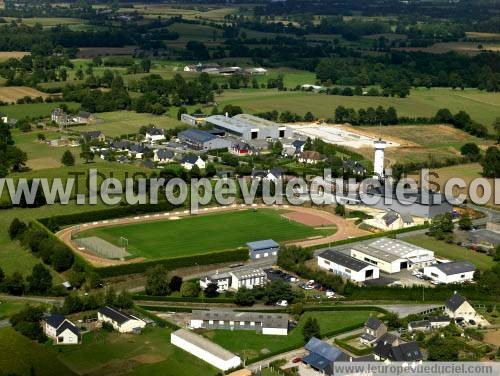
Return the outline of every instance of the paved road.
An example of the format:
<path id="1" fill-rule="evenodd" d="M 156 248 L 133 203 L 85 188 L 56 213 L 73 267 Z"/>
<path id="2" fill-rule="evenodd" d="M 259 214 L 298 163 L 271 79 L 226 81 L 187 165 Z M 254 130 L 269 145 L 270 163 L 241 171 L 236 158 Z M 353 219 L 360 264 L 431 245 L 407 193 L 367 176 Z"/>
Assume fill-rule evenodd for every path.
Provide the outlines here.
<path id="1" fill-rule="evenodd" d="M 22 301 L 30 302 L 28 301 L 39 302 L 49 304 L 60 304 L 64 301 L 64 297 L 56 297 L 34 296 L 14 296 L 10 295 L 0 294 L 0 300 Z"/>
<path id="2" fill-rule="evenodd" d="M 436 308 L 443 307 L 439 304 L 407 304 L 409 305 L 404 304 L 382 305 L 376 305 L 376 306 L 397 314 L 401 317 L 405 317 L 412 314 L 417 314 L 422 313 Z"/>

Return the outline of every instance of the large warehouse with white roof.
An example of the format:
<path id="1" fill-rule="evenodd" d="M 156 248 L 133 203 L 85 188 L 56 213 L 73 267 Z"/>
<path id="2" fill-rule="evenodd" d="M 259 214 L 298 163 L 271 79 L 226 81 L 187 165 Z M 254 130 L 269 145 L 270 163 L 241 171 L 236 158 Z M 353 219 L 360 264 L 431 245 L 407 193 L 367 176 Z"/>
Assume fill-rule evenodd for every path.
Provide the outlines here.
<path id="1" fill-rule="evenodd" d="M 381 238 L 380 239 L 372 240 L 351 244 L 342 248 L 347 253 L 351 256 L 359 260 L 375 265 L 383 271 L 387 273 L 393 273 L 400 272 L 401 270 L 421 268 L 430 265 L 434 263 L 434 252 L 397 239 Z"/>
<path id="2" fill-rule="evenodd" d="M 246 141 L 286 138 L 292 137 L 293 131 L 290 127 L 248 114 L 239 114 L 231 118 L 231 117 L 220 115 L 214 115 L 206 118 L 206 123 L 213 125 L 216 128 L 241 138 Z"/>

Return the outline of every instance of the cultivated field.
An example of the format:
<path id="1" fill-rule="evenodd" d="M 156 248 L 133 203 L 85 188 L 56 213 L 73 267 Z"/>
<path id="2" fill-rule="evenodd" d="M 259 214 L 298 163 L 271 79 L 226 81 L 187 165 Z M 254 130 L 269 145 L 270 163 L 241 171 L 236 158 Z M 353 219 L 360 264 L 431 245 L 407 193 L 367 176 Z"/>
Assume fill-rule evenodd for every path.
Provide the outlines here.
<path id="1" fill-rule="evenodd" d="M 33 88 L 21 86 L 10 86 L 8 87 L 0 87 L 0 102 L 11 103 L 15 103 L 19 99 L 26 97 L 36 98 L 38 97 L 47 98 L 49 95 Z"/>
<path id="2" fill-rule="evenodd" d="M 0 51 L 0 62 L 3 61 L 7 60 L 12 58 L 19 59 L 25 56 L 30 54 L 30 52 L 18 51 Z"/>
<path id="3" fill-rule="evenodd" d="M 279 211 L 260 209 L 258 210 L 245 210 L 223 213 L 201 215 L 184 218 L 115 226 L 100 227 L 79 233 L 77 237 L 97 236 L 117 246 L 122 246 L 120 238 L 125 236 L 128 240 L 127 251 L 136 257 L 143 257 L 147 259 L 167 258 L 198 254 L 202 254 L 231 249 L 244 246 L 246 242 L 272 238 L 280 242 L 330 234 L 333 230 L 321 229 L 315 229 L 306 225 L 284 218 Z"/>
<path id="4" fill-rule="evenodd" d="M 282 111 L 288 110 L 304 114 L 308 111 L 321 118 L 333 118 L 336 107 L 340 105 L 357 109 L 362 108 L 381 106 L 386 107 L 393 106 L 398 111 L 398 115 L 414 117 L 420 116 L 433 117 L 440 108 L 447 108 L 454 113 L 463 110 L 468 112 L 473 119 L 489 127 L 500 112 L 500 93 L 492 93 L 482 92 L 476 89 L 455 90 L 444 88 L 435 88 L 429 89 L 419 88 L 411 91 L 410 97 L 404 98 L 376 97 L 358 96 L 336 96 L 303 92 L 278 92 L 274 90 L 258 90 L 246 89 L 226 91 L 215 99 L 221 106 L 227 104 L 239 105 L 246 111 L 253 113 L 275 110 Z"/>
<path id="5" fill-rule="evenodd" d="M 430 159 L 437 160 L 460 156 L 460 149 L 462 145 L 468 142 L 474 142 L 485 148 L 492 143 L 479 139 L 464 132 L 447 125 L 403 125 L 401 126 L 390 126 L 376 127 L 374 126 L 352 127 L 354 131 L 360 131 L 369 136 L 376 138 L 380 137 L 386 140 L 398 143 L 400 147 L 387 149 L 385 155 L 391 164 L 396 162 L 425 161 Z M 369 158 L 373 158 L 373 150 L 370 148 L 366 148 L 363 153 Z"/>
<path id="6" fill-rule="evenodd" d="M 363 311 L 336 311 L 314 312 L 307 312 L 302 315 L 298 324 L 287 336 L 276 336 L 259 334 L 253 331 L 247 330 L 243 331 L 217 330 L 204 331 L 203 335 L 225 348 L 249 360 L 270 352 L 277 352 L 295 346 L 300 347 L 304 342 L 302 334 L 302 329 L 305 322 L 309 317 L 313 317 L 317 319 L 319 324 L 321 333 L 326 334 L 335 330 L 341 330 L 356 325 L 362 325 L 370 315 L 377 316 L 379 312 Z"/>
<path id="7" fill-rule="evenodd" d="M 186 19 L 204 19 L 214 21 L 224 21 L 224 16 L 237 12 L 237 8 L 223 7 L 211 7 L 205 6 L 198 8 L 195 6 L 172 6 L 164 4 L 134 4 L 133 8 L 121 8 L 120 11 L 125 12 L 131 12 L 136 11 L 145 16 L 145 18 L 156 19 L 160 16 L 165 18 L 170 17 L 181 16 Z"/>
<path id="8" fill-rule="evenodd" d="M 403 240 L 415 245 L 434 251 L 436 255 L 442 257 L 454 260 L 466 260 L 474 264 L 480 269 L 490 269 L 494 264 L 493 258 L 485 254 L 481 253 L 458 246 L 454 244 L 449 244 L 443 241 L 437 240 L 426 235 L 418 235 L 414 236 L 403 237 Z"/>

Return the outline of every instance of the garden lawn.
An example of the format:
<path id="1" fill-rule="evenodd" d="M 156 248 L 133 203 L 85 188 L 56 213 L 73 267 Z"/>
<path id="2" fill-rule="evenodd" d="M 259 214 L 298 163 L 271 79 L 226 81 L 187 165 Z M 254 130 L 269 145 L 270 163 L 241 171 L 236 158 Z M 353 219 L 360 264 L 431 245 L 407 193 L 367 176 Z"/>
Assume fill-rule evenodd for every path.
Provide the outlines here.
<path id="1" fill-rule="evenodd" d="M 217 370 L 199 359 L 170 344 L 170 329 L 154 327 L 156 328 L 147 328 L 141 335 L 127 334 L 122 334 L 115 331 L 109 332 L 102 330 L 84 334 L 82 345 L 78 346 L 58 346 L 48 345 L 57 359 L 66 366 L 77 374 L 96 375 L 112 374 L 149 375 L 183 376 L 202 375 L 217 375 Z"/>
<path id="2" fill-rule="evenodd" d="M 184 256 L 190 254 L 202 254 L 231 249 L 244 246 L 246 242 L 272 238 L 277 242 L 289 240 L 302 239 L 314 236 L 330 234 L 332 230 L 318 230 L 302 224 L 284 219 L 278 211 L 262 209 L 264 210 L 242 210 L 231 212 L 195 216 L 173 220 L 166 220 L 120 226 L 101 227 L 80 233 L 78 237 L 98 236 L 114 244 L 120 246 L 120 237 L 126 237 L 128 241 L 127 251 L 133 255 L 152 259 Z"/>
<path id="3" fill-rule="evenodd" d="M 377 316 L 379 312 L 363 311 L 313 311 L 305 312 L 301 317 L 297 326 L 286 336 L 267 335 L 259 334 L 254 331 L 246 330 L 214 330 L 204 331 L 203 335 L 230 351 L 236 353 L 241 357 L 251 361 L 259 356 L 271 353 L 275 353 L 284 352 L 304 345 L 304 341 L 302 330 L 304 324 L 309 317 L 317 318 L 322 336 L 327 336 L 334 331 L 338 332 L 347 331 L 354 326 L 362 326 L 370 315 Z"/>
<path id="4" fill-rule="evenodd" d="M 403 240 L 412 244 L 435 251 L 435 255 L 455 260 L 466 260 L 474 264 L 480 269 L 490 269 L 494 264 L 492 257 L 454 244 L 449 244 L 443 241 L 438 240 L 426 235 L 419 235 L 415 236 L 404 237 Z"/>
<path id="5" fill-rule="evenodd" d="M 32 341 L 17 332 L 11 328 L 2 328 L 0 331 L 0 374 L 5 375 L 11 374 L 22 375 L 26 375 L 35 374 L 39 376 L 52 376 L 54 375 L 63 376 L 76 375 L 56 358 L 55 354 L 48 350 L 45 346 Z"/>

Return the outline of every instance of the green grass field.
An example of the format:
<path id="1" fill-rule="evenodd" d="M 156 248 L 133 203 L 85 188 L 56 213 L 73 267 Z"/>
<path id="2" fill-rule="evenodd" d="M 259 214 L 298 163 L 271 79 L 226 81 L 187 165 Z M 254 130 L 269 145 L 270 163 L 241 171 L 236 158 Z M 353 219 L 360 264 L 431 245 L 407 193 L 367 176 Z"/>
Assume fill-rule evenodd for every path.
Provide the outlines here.
<path id="1" fill-rule="evenodd" d="M 44 117 L 48 117 L 55 108 L 59 106 L 63 103 L 66 103 L 70 109 L 75 110 L 79 109 L 80 105 L 74 102 L 56 102 L 52 103 L 43 103 L 23 104 L 19 104 L 4 106 L 0 106 L 0 112 L 5 113 L 8 117 L 12 117 L 18 119 L 22 119 L 26 117 L 31 117 L 35 118 Z"/>
<path id="2" fill-rule="evenodd" d="M 466 260 L 474 264 L 480 269 L 490 269 L 494 264 L 493 258 L 485 254 L 481 253 L 458 246 L 454 244 L 449 244 L 443 241 L 437 240 L 426 235 L 420 235 L 416 236 L 403 237 L 405 238 L 403 240 L 415 245 L 423 247 L 434 251 L 436 255 L 454 260 Z"/>
<path id="3" fill-rule="evenodd" d="M 116 245 L 120 245 L 120 237 L 127 237 L 129 245 L 127 251 L 135 256 L 152 259 L 184 256 L 190 254 L 202 254 L 236 248 L 242 246 L 247 242 L 271 238 L 279 242 L 289 240 L 298 239 L 327 234 L 332 230 L 317 230 L 299 223 L 283 219 L 277 211 L 264 209 L 256 211 L 251 210 L 195 216 L 173 220 L 166 220 L 120 226 L 113 226 L 97 228 L 80 233 L 78 237 L 98 236 Z"/>
<path id="4" fill-rule="evenodd" d="M 95 375 L 112 374 L 148 375 L 155 374 L 178 376 L 189 376 L 199 374 L 213 375 L 217 373 L 216 369 L 178 348 L 170 344 L 170 336 L 171 330 L 164 328 L 148 328 L 141 335 L 123 334 L 112 332 L 99 331 L 84 334 L 82 345 L 78 346 L 55 347 L 51 345 L 46 345 L 58 361 L 77 374 Z"/>
<path id="5" fill-rule="evenodd" d="M 313 317 L 317 319 L 320 327 L 321 333 L 325 334 L 334 330 L 341 330 L 356 325 L 364 323 L 370 315 L 377 315 L 377 312 L 363 311 L 354 311 L 335 311 L 313 312 L 305 312 L 300 319 L 298 325 L 286 336 L 276 336 L 259 334 L 253 331 L 247 330 L 215 330 L 205 331 L 203 335 L 230 351 L 235 353 L 248 360 L 251 360 L 262 354 L 270 352 L 277 352 L 281 350 L 285 350 L 294 346 L 299 347 L 304 343 L 302 332 L 303 326 L 308 317 Z"/>
<path id="6" fill-rule="evenodd" d="M 404 98 L 376 97 L 358 96 L 334 96 L 304 92 L 278 92 L 274 90 L 260 90 L 246 89 L 226 91 L 216 99 L 220 106 L 227 104 L 240 105 L 244 110 L 252 113 L 275 110 L 281 111 L 288 110 L 304 114 L 308 111 L 321 118 L 333 118 L 336 107 L 341 105 L 358 109 L 381 105 L 385 107 L 394 106 L 400 116 L 422 116 L 431 117 L 441 108 L 447 108 L 454 113 L 463 110 L 469 113 L 473 119 L 489 127 L 500 112 L 500 93 L 492 93 L 482 92 L 476 89 L 456 90 L 445 88 L 437 88 L 427 89 L 419 88 L 411 91 L 410 97 Z"/>
<path id="7" fill-rule="evenodd" d="M 130 111 L 114 111 L 112 112 L 100 113 L 96 115 L 100 120 L 98 123 L 75 127 L 71 127 L 70 131 L 76 131 L 81 132 L 93 130 L 100 130 L 108 137 L 115 137 L 129 133 L 137 133 L 142 126 L 154 125 L 157 127 L 166 129 L 173 128 L 182 124 L 175 118 L 164 115 L 159 116 L 145 113 L 138 113 Z"/>
<path id="8" fill-rule="evenodd" d="M 44 346 L 30 340 L 17 332 L 11 328 L 2 328 L 0 331 L 0 374 L 5 375 L 27 375 L 34 374 L 42 376 L 48 376 L 59 375 L 57 376 L 76 375 L 55 357 L 56 356 Z M 30 373 L 33 369 L 34 373 Z"/>

